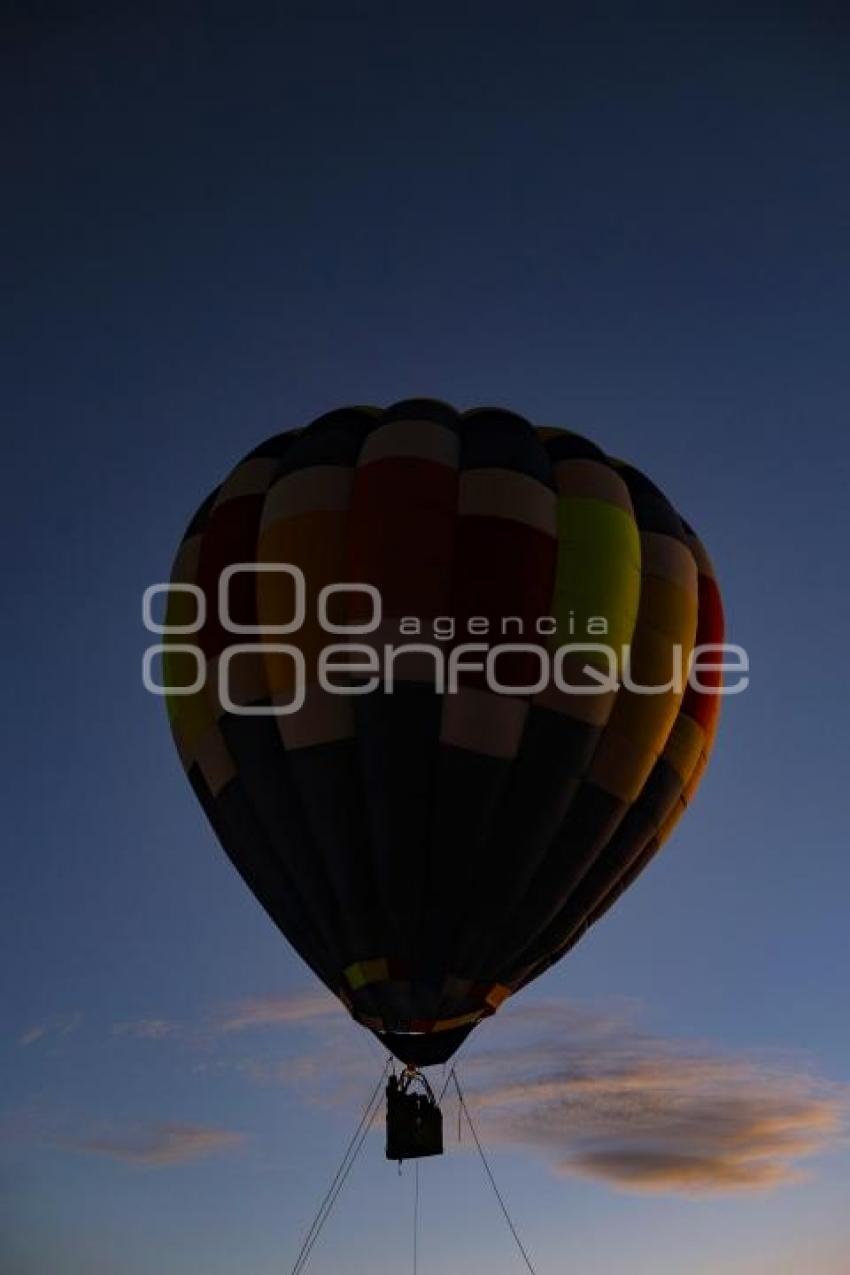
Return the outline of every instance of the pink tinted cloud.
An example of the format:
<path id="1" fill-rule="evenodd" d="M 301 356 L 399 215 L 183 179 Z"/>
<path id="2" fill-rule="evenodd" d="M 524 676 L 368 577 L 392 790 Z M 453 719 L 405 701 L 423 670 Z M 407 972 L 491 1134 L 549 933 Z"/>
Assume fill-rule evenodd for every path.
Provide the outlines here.
<path id="1" fill-rule="evenodd" d="M 292 1025 L 314 1020 L 340 1016 L 344 1012 L 341 1006 L 329 993 L 319 992 L 303 993 L 241 1000 L 228 1006 L 216 1016 L 215 1025 L 219 1031 L 226 1033 L 267 1026 Z"/>
<path id="2" fill-rule="evenodd" d="M 830 1151 L 841 1135 L 847 1102 L 847 1090 L 822 1080 L 810 1066 L 771 1061 L 744 1051 L 732 1052 L 710 1044 L 681 1041 L 643 1030 L 636 1006 L 592 1008 L 573 1003 L 553 1004 L 527 1002 L 503 1011 L 464 1051 L 457 1069 L 486 1143 L 522 1148 L 545 1159 L 554 1173 L 576 1175 L 625 1191 L 705 1195 L 769 1190 L 805 1177 L 815 1156 Z M 350 1104 L 373 1079 L 375 1058 L 359 1046 L 363 1036 L 340 1018 L 317 1016 L 317 1045 L 285 1060 L 240 1060 L 239 1071 L 252 1080 L 285 1085 L 312 1102 Z M 275 1021 L 298 1022 L 302 1017 L 287 1012 Z M 447 1120 L 454 1123 L 450 1097 L 445 1104 Z"/>
<path id="3" fill-rule="evenodd" d="M 171 1166 L 207 1158 L 240 1147 L 245 1141 L 245 1136 L 237 1132 L 216 1128 L 193 1125 L 164 1123 L 145 1129 L 136 1129 L 120 1135 L 67 1141 L 63 1144 L 69 1149 L 108 1157 L 130 1165 L 145 1166 Z"/>
<path id="4" fill-rule="evenodd" d="M 26 1048 L 45 1038 L 52 1037 L 56 1038 L 67 1036 L 76 1031 L 82 1020 L 82 1016 L 77 1013 L 72 1013 L 53 1016 L 43 1021 L 32 1025 L 20 1034 L 17 1038 L 18 1047 Z"/>
<path id="5" fill-rule="evenodd" d="M 769 1063 L 747 1054 L 733 1054 L 708 1045 L 695 1045 L 642 1032 L 621 1013 L 582 1012 L 567 1006 L 561 1018 L 550 1006 L 543 1011 L 535 1040 L 471 1057 L 467 1065 L 471 1104 L 478 1110 L 486 1136 L 492 1141 L 526 1148 L 544 1156 L 556 1172 L 600 1180 L 619 1189 L 694 1195 L 766 1190 L 806 1177 L 805 1161 L 832 1148 L 841 1133 L 848 1094 L 804 1068 Z"/>

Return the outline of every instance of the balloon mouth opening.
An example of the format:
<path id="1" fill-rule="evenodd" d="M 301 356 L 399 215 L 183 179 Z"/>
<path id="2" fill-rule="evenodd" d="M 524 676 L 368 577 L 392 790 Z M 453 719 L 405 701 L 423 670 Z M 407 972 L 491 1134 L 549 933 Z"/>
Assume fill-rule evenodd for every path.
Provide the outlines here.
<path id="1" fill-rule="evenodd" d="M 470 1024 L 440 1032 L 402 1030 L 373 1030 L 376 1039 L 400 1061 L 407 1065 L 416 1067 L 443 1064 L 456 1052 L 472 1030 L 475 1024 Z"/>

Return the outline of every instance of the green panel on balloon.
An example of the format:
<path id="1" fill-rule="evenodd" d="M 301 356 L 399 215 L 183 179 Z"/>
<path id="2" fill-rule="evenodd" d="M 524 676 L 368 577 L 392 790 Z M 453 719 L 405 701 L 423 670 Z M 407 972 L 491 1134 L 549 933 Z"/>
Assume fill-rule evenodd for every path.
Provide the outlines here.
<path id="1" fill-rule="evenodd" d="M 613 647 L 617 653 L 631 639 L 637 616 L 641 582 L 640 567 L 641 559 L 639 534 L 633 517 L 618 506 L 602 500 L 560 497 L 557 503 L 559 549 L 555 591 L 552 610 L 557 623 L 557 634 L 549 644 L 554 647 L 570 641 L 601 642 Z M 601 634 L 591 621 L 600 617 L 606 622 L 607 631 Z M 590 655 L 589 662 L 600 662 L 598 656 Z"/>

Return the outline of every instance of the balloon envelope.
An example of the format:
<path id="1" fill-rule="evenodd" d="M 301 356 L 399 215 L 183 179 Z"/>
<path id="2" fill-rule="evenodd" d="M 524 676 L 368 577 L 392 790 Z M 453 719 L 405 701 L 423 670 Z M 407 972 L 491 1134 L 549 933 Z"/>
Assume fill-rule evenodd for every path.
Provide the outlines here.
<path id="1" fill-rule="evenodd" d="M 686 672 L 693 647 L 723 641 L 722 607 L 709 559 L 693 532 L 649 479 L 572 432 L 534 426 L 511 412 L 486 408 L 460 414 L 440 402 L 413 399 L 387 409 L 345 408 L 272 438 L 243 459 L 200 507 L 178 550 L 169 599 L 165 677 L 172 730 L 189 779 L 226 853 L 275 923 L 328 988 L 403 1061 L 419 1065 L 448 1059 L 475 1025 L 569 950 L 651 860 L 690 801 L 705 768 L 717 724 L 720 674 L 705 671 L 700 685 L 676 684 L 677 658 Z M 199 590 L 207 613 L 197 629 Z"/>

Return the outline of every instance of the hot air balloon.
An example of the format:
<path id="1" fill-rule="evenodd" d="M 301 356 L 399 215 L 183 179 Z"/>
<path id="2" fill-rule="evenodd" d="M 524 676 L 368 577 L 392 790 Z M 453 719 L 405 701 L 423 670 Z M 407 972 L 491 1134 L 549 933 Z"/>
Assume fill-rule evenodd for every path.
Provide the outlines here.
<path id="1" fill-rule="evenodd" d="M 723 642 L 722 607 L 711 564 L 697 537 L 651 480 L 576 433 L 534 426 L 511 411 L 485 407 L 462 413 L 439 401 L 410 399 L 387 408 L 347 407 L 269 439 L 240 461 L 194 516 L 177 551 L 166 615 L 165 683 L 172 731 L 186 774 L 224 850 L 282 934 L 357 1020 L 410 1068 L 446 1061 L 480 1021 L 569 951 L 650 862 L 691 800 L 705 768 L 718 721 L 720 673 L 679 686 L 671 675 L 677 651 L 687 661 L 695 647 Z M 617 682 L 612 686 L 606 648 L 618 653 Z"/>

